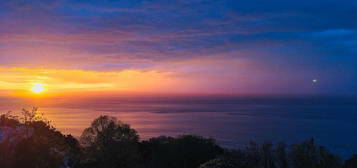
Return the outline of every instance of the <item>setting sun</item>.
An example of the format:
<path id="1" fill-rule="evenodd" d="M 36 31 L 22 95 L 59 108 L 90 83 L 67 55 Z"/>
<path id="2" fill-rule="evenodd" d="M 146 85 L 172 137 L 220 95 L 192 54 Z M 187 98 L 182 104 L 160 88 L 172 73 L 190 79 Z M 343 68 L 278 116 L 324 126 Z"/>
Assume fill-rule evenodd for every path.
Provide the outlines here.
<path id="1" fill-rule="evenodd" d="M 32 92 L 35 93 L 40 93 L 44 91 L 44 84 L 39 83 L 35 83 L 31 89 Z"/>

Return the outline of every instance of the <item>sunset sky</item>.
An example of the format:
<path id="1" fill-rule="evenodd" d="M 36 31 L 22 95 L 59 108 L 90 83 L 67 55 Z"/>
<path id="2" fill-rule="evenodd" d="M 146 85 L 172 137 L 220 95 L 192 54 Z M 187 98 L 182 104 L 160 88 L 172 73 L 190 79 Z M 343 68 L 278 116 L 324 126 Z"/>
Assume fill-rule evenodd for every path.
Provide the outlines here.
<path id="1" fill-rule="evenodd" d="M 132 0 L 21 0 L 0 1 L 0 95 L 13 94 L 24 94 L 37 84 L 43 85 L 44 92 L 51 93 L 82 92 L 135 92 L 168 93 L 260 94 L 357 94 L 357 1 L 320 0 L 298 1 L 276 0 L 272 1 L 254 0 L 169 0 L 148 1 Z"/>

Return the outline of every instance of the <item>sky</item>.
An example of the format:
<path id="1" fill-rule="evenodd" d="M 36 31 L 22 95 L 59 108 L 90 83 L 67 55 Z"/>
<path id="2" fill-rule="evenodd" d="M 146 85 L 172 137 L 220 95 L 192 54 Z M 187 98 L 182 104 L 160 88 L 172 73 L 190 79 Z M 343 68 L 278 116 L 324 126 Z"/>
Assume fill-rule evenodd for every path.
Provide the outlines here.
<path id="1" fill-rule="evenodd" d="M 0 2 L 0 94 L 21 93 L 28 90 L 37 83 L 44 84 L 46 92 L 75 92 L 73 91 L 176 93 L 253 94 L 357 94 L 357 0 L 267 0 L 161 0 L 156 1 L 128 0 L 12 0 Z"/>

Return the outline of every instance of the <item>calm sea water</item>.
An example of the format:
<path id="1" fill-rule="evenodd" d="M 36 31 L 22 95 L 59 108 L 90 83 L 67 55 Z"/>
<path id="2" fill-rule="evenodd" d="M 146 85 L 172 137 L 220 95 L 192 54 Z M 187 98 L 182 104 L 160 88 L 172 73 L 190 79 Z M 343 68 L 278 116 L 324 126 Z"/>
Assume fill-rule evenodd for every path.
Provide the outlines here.
<path id="1" fill-rule="evenodd" d="M 168 97 L 163 96 L 119 97 L 112 96 L 110 97 L 68 98 L 58 98 L 31 100 L 8 98 L 4 97 L 0 98 L 0 111 L 4 113 L 10 110 L 17 112 L 23 107 L 28 108 L 36 105 L 53 124 L 63 132 L 79 136 L 84 128 L 88 126 L 93 119 L 102 114 L 115 116 L 120 120 L 129 124 L 138 131 L 142 139 L 163 135 L 195 134 L 213 137 L 222 145 L 228 147 L 242 147 L 251 140 L 259 142 L 270 141 L 274 142 L 283 141 L 289 143 L 296 143 L 312 137 L 316 139 L 320 144 L 326 146 L 332 151 L 345 158 L 357 152 L 357 97 L 246 97 L 218 96 L 210 97 L 188 96 Z"/>

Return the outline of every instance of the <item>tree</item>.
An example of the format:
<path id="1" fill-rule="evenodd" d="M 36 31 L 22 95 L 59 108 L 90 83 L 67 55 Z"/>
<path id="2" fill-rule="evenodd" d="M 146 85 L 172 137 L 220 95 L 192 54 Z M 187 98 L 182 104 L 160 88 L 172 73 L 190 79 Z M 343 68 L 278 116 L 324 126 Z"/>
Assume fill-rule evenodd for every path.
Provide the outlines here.
<path id="1" fill-rule="evenodd" d="M 332 154 L 323 147 L 321 146 L 316 145 L 314 139 L 310 139 L 300 144 L 293 145 L 292 149 L 290 153 L 290 156 L 293 168 L 337 168 L 342 167 L 341 159 L 337 156 Z"/>
<path id="2" fill-rule="evenodd" d="M 197 168 L 199 165 L 217 157 L 219 155 L 223 153 L 223 149 L 217 145 L 214 139 L 210 138 L 205 138 L 200 136 L 188 135 L 183 135 L 175 138 L 162 136 L 157 138 L 153 138 L 148 141 L 144 141 L 143 144 L 145 147 L 148 158 L 146 158 L 146 165 L 151 168 L 168 168 L 166 167 L 175 168 Z"/>
<path id="3" fill-rule="evenodd" d="M 74 155 L 69 156 L 75 148 L 74 146 L 69 144 L 67 140 L 71 139 L 72 143 L 76 143 L 76 140 L 62 134 L 53 127 L 49 122 L 42 120 L 36 108 L 31 111 L 28 111 L 24 109 L 21 117 L 13 116 L 9 114 L 3 115 L 0 118 L 0 164 L 2 168 L 22 167 L 33 168 L 38 168 L 59 167 L 64 165 L 73 167 L 73 164 L 64 164 L 65 159 L 72 160 Z"/>
<path id="4" fill-rule="evenodd" d="M 119 121 L 115 117 L 105 116 L 100 116 L 92 122 L 90 127 L 86 128 L 83 132 L 80 138 L 80 142 L 83 146 L 85 151 L 84 156 L 82 159 L 83 164 L 88 167 L 123 168 L 132 168 L 136 166 L 140 157 L 138 152 L 139 146 L 139 137 L 134 129 L 130 128 L 130 126 Z"/>
<path id="5" fill-rule="evenodd" d="M 263 143 L 261 148 L 263 159 L 264 168 L 275 168 L 274 156 L 273 145 L 272 143 L 268 142 L 264 143 Z"/>
<path id="6" fill-rule="evenodd" d="M 357 154 L 354 154 L 350 159 L 346 160 L 345 164 L 345 168 L 356 168 L 357 166 Z"/>
<path id="7" fill-rule="evenodd" d="M 231 160 L 219 158 L 215 159 L 214 159 L 207 162 L 199 166 L 199 168 L 241 168 L 238 165 Z"/>
<path id="8" fill-rule="evenodd" d="M 288 159 L 286 148 L 286 144 L 282 142 L 278 143 L 275 149 L 276 160 L 276 164 L 278 168 L 289 168 L 289 164 Z"/>
<path id="9" fill-rule="evenodd" d="M 252 142 L 250 142 L 247 146 L 244 151 L 243 150 L 245 156 L 244 161 L 245 159 L 245 163 L 244 167 L 249 168 L 258 168 L 263 167 L 264 157 L 262 154 L 262 150 L 258 143 Z"/>

